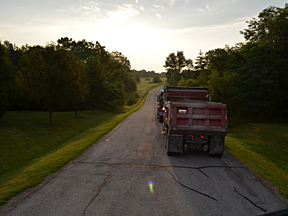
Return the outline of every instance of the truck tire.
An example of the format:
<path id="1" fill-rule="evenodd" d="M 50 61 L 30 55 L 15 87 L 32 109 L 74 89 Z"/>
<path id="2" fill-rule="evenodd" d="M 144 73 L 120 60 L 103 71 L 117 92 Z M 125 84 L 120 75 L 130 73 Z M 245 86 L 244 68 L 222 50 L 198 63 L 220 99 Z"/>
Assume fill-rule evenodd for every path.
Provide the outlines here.
<path id="1" fill-rule="evenodd" d="M 168 129 L 166 129 L 165 138 L 165 143 L 166 153 L 169 157 L 170 156 L 174 154 L 171 152 L 170 153 L 169 146 L 169 138 Z"/>
<path id="2" fill-rule="evenodd" d="M 163 116 L 159 116 L 159 123 L 163 123 Z"/>
<path id="3" fill-rule="evenodd" d="M 224 150 L 224 143 L 225 137 L 211 137 L 209 143 L 209 147 L 208 152 L 207 152 L 209 157 L 217 157 L 221 158 L 223 156 Z"/>

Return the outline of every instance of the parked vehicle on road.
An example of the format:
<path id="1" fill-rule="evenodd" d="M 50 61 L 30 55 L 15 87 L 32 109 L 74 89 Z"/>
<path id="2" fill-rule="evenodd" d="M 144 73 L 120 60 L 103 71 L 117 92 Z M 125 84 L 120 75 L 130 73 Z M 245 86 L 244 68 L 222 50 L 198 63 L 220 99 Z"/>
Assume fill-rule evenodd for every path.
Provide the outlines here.
<path id="1" fill-rule="evenodd" d="M 168 155 L 181 153 L 185 150 L 203 150 L 207 152 L 209 156 L 222 157 L 224 150 L 224 143 L 228 128 L 227 115 L 227 108 L 226 104 L 211 102 L 209 94 L 210 89 L 205 87 L 184 87 L 164 86 L 164 93 L 167 97 L 167 102 L 165 108 L 165 112 L 163 116 L 163 134 L 165 134 L 165 143 L 166 151 Z"/>
<path id="2" fill-rule="evenodd" d="M 165 108 L 164 107 L 165 103 L 164 96 L 164 90 L 162 90 L 164 89 L 160 90 L 160 94 L 157 94 L 157 118 L 158 118 L 160 123 L 164 122 L 163 121 L 163 116 L 165 112 Z"/>

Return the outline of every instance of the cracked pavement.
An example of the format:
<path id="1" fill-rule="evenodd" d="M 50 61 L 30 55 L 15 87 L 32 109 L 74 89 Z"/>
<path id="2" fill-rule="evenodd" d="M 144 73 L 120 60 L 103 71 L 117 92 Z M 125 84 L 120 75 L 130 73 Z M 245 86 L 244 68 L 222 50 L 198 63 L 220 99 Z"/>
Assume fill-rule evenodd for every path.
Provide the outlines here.
<path id="1" fill-rule="evenodd" d="M 225 151 L 223 158 L 210 158 L 203 152 L 188 151 L 179 156 L 167 156 L 164 147 L 165 138 L 161 133 L 161 127 L 156 118 L 156 95 L 160 88 L 153 90 L 148 96 L 145 103 L 140 110 L 130 116 L 120 125 L 104 138 L 77 159 L 73 161 L 56 174 L 50 176 L 44 183 L 17 196 L 2 208 L 1 215 L 36 215 L 122 215 L 221 215 L 225 216 L 234 215 L 255 215 L 268 211 L 272 211 L 287 208 L 287 201 L 274 194 L 272 190 L 263 185 L 250 171 Z M 146 183 L 152 179 L 154 183 L 153 194 Z"/>

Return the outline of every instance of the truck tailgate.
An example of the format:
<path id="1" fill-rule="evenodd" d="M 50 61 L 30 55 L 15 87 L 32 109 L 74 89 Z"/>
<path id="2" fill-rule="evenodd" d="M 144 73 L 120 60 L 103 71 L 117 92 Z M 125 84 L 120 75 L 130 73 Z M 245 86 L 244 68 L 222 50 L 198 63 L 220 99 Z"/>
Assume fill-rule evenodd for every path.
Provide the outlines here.
<path id="1" fill-rule="evenodd" d="M 185 134 L 190 133 L 206 135 L 219 136 L 225 136 L 227 132 L 227 108 L 226 104 L 217 103 L 209 102 L 201 102 L 197 101 L 192 103 L 180 102 L 172 102 L 169 104 L 170 112 L 170 116 L 168 116 L 169 128 L 171 134 L 175 133 L 180 134 Z"/>

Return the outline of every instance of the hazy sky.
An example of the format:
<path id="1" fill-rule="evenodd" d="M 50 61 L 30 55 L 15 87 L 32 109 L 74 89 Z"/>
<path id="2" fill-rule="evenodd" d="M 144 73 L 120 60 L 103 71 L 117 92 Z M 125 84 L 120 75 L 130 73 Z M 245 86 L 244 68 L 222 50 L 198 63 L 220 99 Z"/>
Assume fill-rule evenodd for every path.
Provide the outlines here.
<path id="1" fill-rule="evenodd" d="M 244 37 L 238 32 L 248 27 L 246 21 L 258 16 L 261 11 L 269 6 L 285 7 L 286 1 L 282 0 L 158 0 L 47 0 L 0 0 L 0 41 L 8 40 L 19 47 L 25 44 L 34 45 L 44 45 L 48 42 L 55 41 L 62 37 L 69 37 L 77 41 L 83 39 L 94 42 L 99 41 L 101 45 L 106 47 L 107 51 L 118 51 L 123 53 L 130 61 L 133 69 L 155 70 L 157 72 L 166 71 L 163 67 L 167 56 L 173 52 L 183 50 L 186 58 L 190 58 L 194 61 L 200 50 L 204 52 L 227 45 L 232 46 L 239 42 L 244 42 Z"/>

